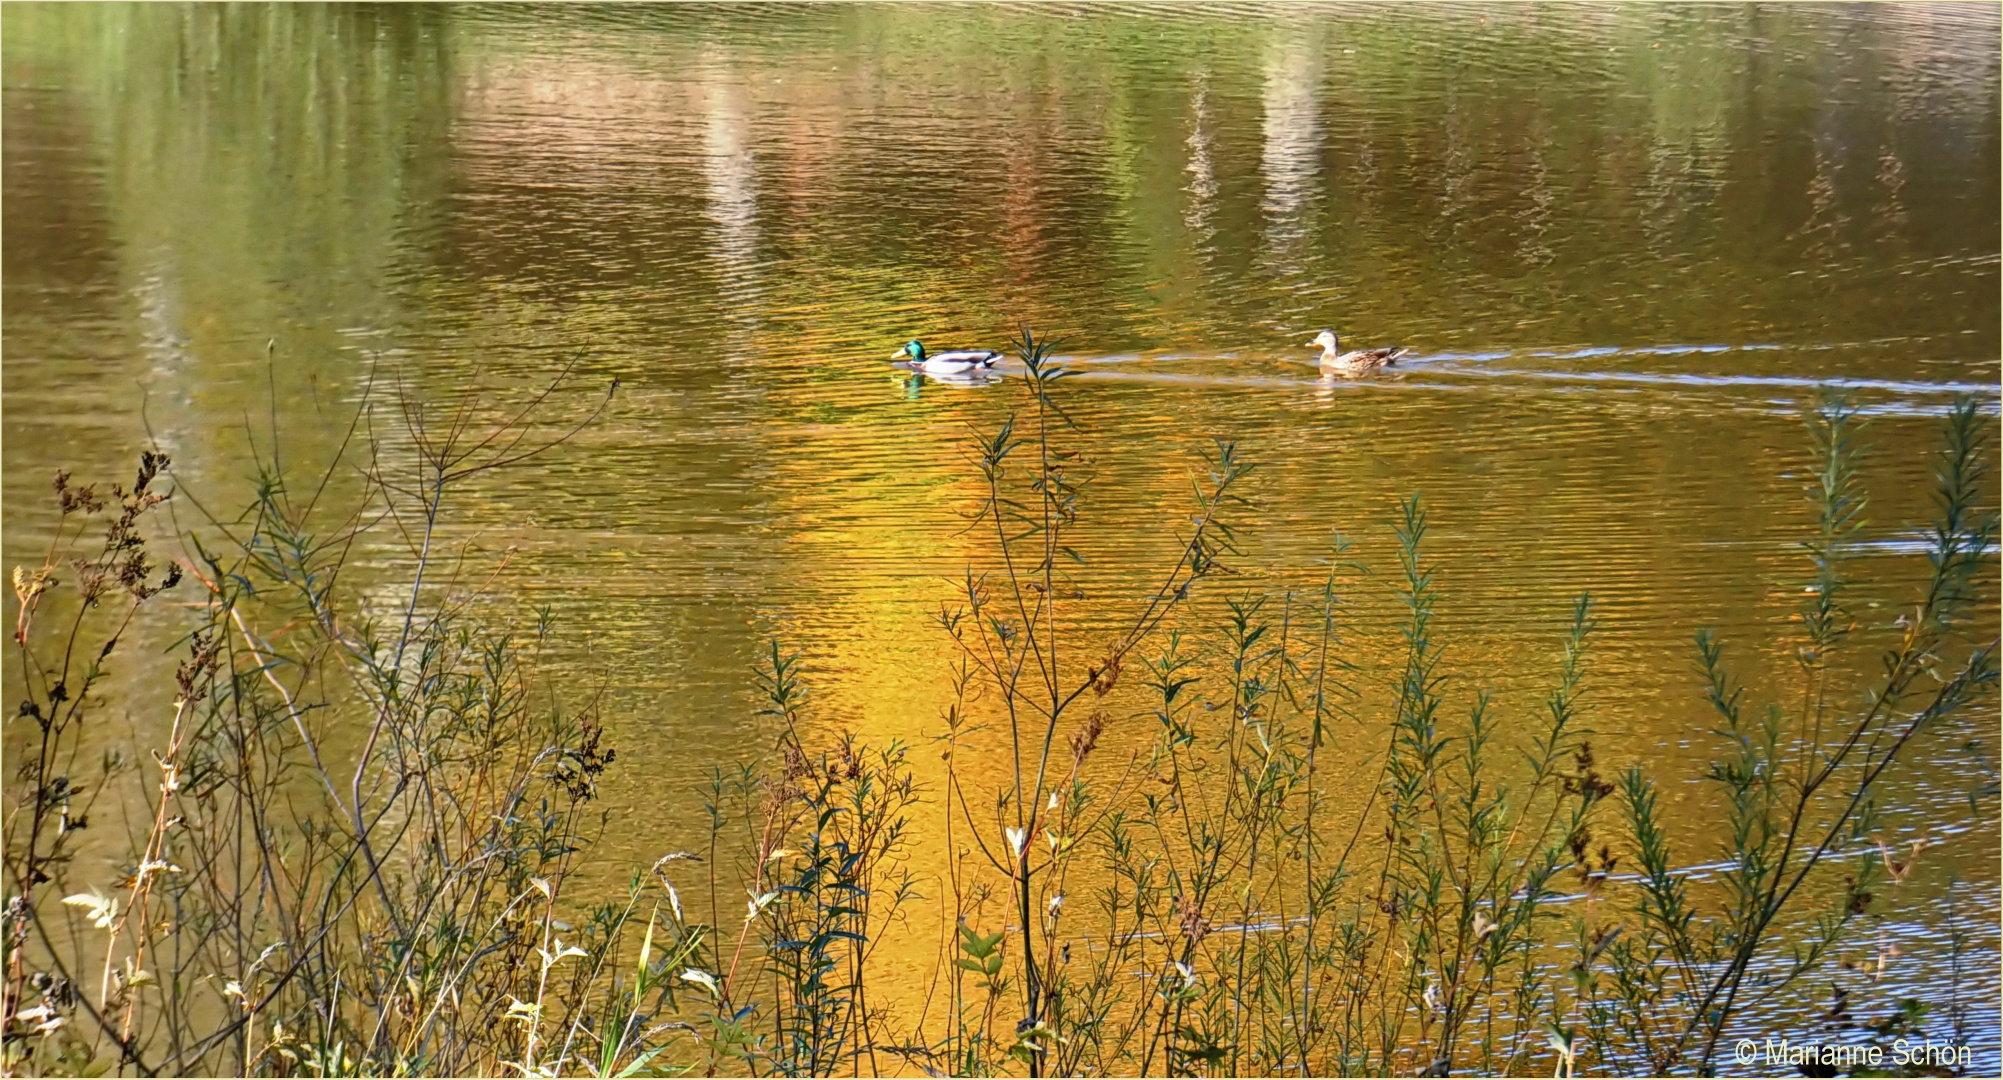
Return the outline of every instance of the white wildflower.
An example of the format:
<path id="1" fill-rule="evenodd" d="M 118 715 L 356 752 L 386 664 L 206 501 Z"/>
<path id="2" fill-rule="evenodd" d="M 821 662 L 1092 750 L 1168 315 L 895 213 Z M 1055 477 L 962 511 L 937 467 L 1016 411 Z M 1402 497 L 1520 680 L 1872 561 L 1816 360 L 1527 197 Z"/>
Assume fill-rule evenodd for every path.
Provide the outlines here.
<path id="1" fill-rule="evenodd" d="M 545 969 L 553 966 L 562 960 L 572 956 L 582 957 L 588 955 L 585 951 L 577 947 L 564 945 L 560 939 L 555 939 L 556 952 L 552 952 L 538 948 L 538 953 L 541 957 Z"/>
<path id="2" fill-rule="evenodd" d="M 86 908 L 88 916 L 98 929 L 110 929 L 116 921 L 119 907 L 117 899 L 102 895 L 94 885 L 90 892 L 70 895 L 64 898 L 63 904 Z"/>
<path id="3" fill-rule="evenodd" d="M 180 866 L 163 861 L 156 860 L 143 862 L 136 872 L 136 877 L 141 880 L 154 873 L 165 872 L 178 874 L 185 872 Z"/>
<path id="4" fill-rule="evenodd" d="M 760 895 L 748 893 L 746 923 L 752 922 L 761 914 L 763 910 L 779 898 L 780 893 L 775 890 Z"/>

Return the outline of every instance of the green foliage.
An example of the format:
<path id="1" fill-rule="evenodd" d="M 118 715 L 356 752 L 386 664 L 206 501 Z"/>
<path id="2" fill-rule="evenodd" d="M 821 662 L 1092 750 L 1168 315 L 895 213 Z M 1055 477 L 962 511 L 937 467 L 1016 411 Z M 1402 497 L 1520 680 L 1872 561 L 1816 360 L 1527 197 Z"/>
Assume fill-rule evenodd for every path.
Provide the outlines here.
<path id="1" fill-rule="evenodd" d="M 1606 1040 L 1617 1030 L 1650 1072 L 1717 1068 L 1719 1042 L 1748 999 L 1763 1006 L 1817 970 L 1871 906 L 1883 872 L 1895 868 L 1888 851 L 1862 846 L 1878 824 L 1874 791 L 1916 735 L 1995 692 L 1997 641 L 1974 644 L 1957 660 L 1948 659 L 1985 558 L 1996 549 L 1997 513 L 1983 507 L 1988 432 L 1975 399 L 1965 397 L 1951 411 L 1936 459 L 1936 492 L 1928 575 L 1909 614 L 1900 615 L 1877 678 L 1844 694 L 1829 660 L 1851 632 L 1840 564 L 1860 527 L 1855 410 L 1839 400 L 1827 400 L 1809 419 L 1818 464 L 1810 494 L 1817 509 L 1818 533 L 1803 545 L 1816 575 L 1801 613 L 1805 640 L 1796 651 L 1804 692 L 1794 709 L 1775 701 L 1752 713 L 1728 671 L 1724 645 L 1706 630 L 1696 636 L 1698 666 L 1722 751 L 1707 775 L 1725 799 L 1721 916 L 1699 925 L 1687 884 L 1672 868 L 1669 843 L 1659 822 L 1653 785 L 1637 767 L 1621 777 L 1621 797 L 1642 876 L 1630 924 L 1640 939 L 1613 951 L 1614 994 L 1590 1007 Z M 1776 942 L 1791 904 L 1810 882 L 1824 880 L 1848 865 L 1830 907 L 1810 917 L 1809 931 L 1781 955 Z M 1612 1069 L 1619 1061 L 1602 1043 L 1598 1057 Z"/>

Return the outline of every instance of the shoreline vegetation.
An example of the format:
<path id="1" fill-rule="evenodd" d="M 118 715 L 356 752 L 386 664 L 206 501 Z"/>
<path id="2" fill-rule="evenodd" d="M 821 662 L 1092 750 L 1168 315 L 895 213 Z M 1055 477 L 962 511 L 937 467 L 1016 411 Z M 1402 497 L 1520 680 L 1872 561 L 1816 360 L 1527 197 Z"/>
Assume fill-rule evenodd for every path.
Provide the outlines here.
<path id="1" fill-rule="evenodd" d="M 1182 1074 L 1709 1074 L 1743 1068 L 1731 1055 L 1749 1020 L 1785 1008 L 1822 1015 L 1851 1042 L 1970 1041 L 1958 963 L 1975 939 L 1956 928 L 1951 1000 L 1868 1008 L 1816 978 L 1919 858 L 1876 840 L 1898 809 L 1875 801 L 1915 740 L 1956 713 L 1995 705 L 1998 642 L 1979 624 L 1998 541 L 1988 417 L 1965 397 L 1942 423 L 1926 566 L 1895 625 L 1862 627 L 1846 605 L 1846 559 L 1864 523 L 1859 414 L 1832 397 L 1807 416 L 1813 530 L 1803 543 L 1808 587 L 1785 648 L 1799 668 L 1799 697 L 1768 702 L 1734 676 L 1744 645 L 1695 634 L 1693 692 L 1708 703 L 1722 841 L 1671 835 L 1657 809 L 1660 775 L 1599 771 L 1590 727 L 1594 601 L 1582 594 L 1554 634 L 1542 708 L 1524 716 L 1446 678 L 1428 509 L 1416 494 L 1396 507 L 1397 568 L 1373 576 L 1335 539 L 1319 590 L 1265 594 L 1232 583 L 1229 568 L 1255 540 L 1233 526 L 1251 459 L 1223 440 L 1203 460 L 1179 526 L 1180 554 L 1130 606 L 1119 636 L 1087 642 L 1067 630 L 1075 536 L 1089 519 L 1089 467 L 1066 443 L 1065 368 L 1025 329 L 1016 412 L 972 446 L 991 565 L 971 566 L 938 618 L 954 664 L 944 689 L 946 785 L 920 787 L 904 744 L 877 745 L 815 724 L 800 659 L 772 642 L 757 687 L 777 742 L 760 764 L 718 769 L 702 797 L 709 845 L 634 867 L 622 896 L 578 895 L 577 870 L 605 823 L 597 779 L 618 761 L 599 702 L 542 663 L 551 621 L 499 626 L 476 602 L 501 576 L 444 541 L 454 498 L 483 473 L 531 466 L 598 415 L 551 422 L 574 383 L 572 370 L 513 407 L 472 389 L 444 410 L 372 383 L 339 452 L 316 473 L 261 458 L 255 499 L 238 513 L 197 505 L 162 454 L 144 453 L 131 486 L 54 481 L 60 516 L 41 566 L 13 569 L 19 701 L 6 726 L 4 1060 L 8 1073 L 178 1075 Z M 131 654 L 134 618 L 165 596 L 177 601 L 174 686 L 133 690 L 166 717 L 158 743 L 86 759 L 86 730 Z M 923 904 L 952 929 L 933 959 L 920 1015 L 887 1007 L 871 978 L 880 945 Z M 360 586 L 348 559 L 387 530 L 409 544 L 410 568 L 395 597 Z M 939 880 L 918 878 L 903 858 L 922 829 L 968 855 Z M 978 726 L 1007 729 L 1005 769 L 961 772 L 955 752 Z M 1398 626 L 1353 627 L 1348 597 L 1388 582 L 1403 602 Z M 1402 642 L 1396 671 L 1360 670 L 1346 644 L 1365 628 Z M 1154 736 L 1117 764 L 1099 741 L 1110 723 L 1150 725 Z M 125 842 L 122 880 L 92 880 L 79 849 Z M 1366 765 L 1331 774 L 1329 742 L 1370 746 Z M 105 837 L 118 806 L 143 806 L 124 840 Z M 1197 618 L 1197 593 L 1222 602 L 1219 620 Z M 1678 868 L 1708 860 L 1724 869 L 1701 881 Z M 1389 679 L 1388 707 L 1359 688 Z M 1994 777 L 1969 795 L 1994 807 Z M 192 505 L 195 527 L 161 512 Z M 1139 716 L 1108 711 L 1138 694 Z"/>

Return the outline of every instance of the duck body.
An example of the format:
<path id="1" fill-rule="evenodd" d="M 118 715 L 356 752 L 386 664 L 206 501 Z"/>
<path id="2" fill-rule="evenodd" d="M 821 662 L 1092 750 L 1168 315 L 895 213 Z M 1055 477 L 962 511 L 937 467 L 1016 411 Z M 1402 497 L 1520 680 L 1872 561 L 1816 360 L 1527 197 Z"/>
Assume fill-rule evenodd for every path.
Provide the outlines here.
<path id="1" fill-rule="evenodd" d="M 1004 355 L 997 350 L 974 349 L 949 350 L 935 353 L 928 352 L 920 341 L 914 339 L 893 354 L 893 359 L 907 360 L 913 367 L 934 375 L 966 374 L 985 371 L 993 367 Z"/>
<path id="2" fill-rule="evenodd" d="M 1324 350 L 1319 362 L 1322 370 L 1326 373 L 1353 377 L 1393 365 L 1397 360 L 1410 352 L 1410 348 L 1394 347 L 1341 351 L 1339 339 L 1333 330 L 1324 329 L 1314 340 L 1306 343 L 1306 347 L 1318 347 Z"/>

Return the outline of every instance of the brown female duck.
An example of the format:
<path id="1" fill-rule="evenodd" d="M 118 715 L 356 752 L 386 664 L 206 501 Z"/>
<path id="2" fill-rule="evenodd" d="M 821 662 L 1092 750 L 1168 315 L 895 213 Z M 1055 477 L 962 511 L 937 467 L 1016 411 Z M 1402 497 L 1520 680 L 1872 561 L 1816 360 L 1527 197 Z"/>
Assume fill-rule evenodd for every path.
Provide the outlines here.
<path id="1" fill-rule="evenodd" d="M 1324 350 L 1320 360 L 1320 368 L 1327 374 L 1355 377 L 1392 365 L 1412 350 L 1405 348 L 1390 347 L 1342 352 L 1338 337 L 1332 329 L 1324 329 L 1305 347 L 1319 347 Z"/>

